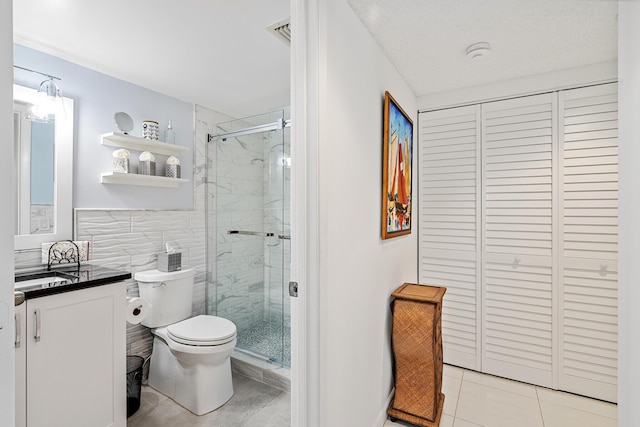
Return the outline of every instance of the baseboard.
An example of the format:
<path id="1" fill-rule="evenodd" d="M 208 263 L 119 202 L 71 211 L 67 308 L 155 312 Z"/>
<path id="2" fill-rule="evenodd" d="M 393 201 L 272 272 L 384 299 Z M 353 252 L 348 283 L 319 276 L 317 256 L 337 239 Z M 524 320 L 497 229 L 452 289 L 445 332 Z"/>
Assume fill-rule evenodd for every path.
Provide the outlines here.
<path id="1" fill-rule="evenodd" d="M 375 423 L 374 424 L 375 427 L 383 427 L 388 417 L 387 412 L 387 410 L 393 398 L 395 391 L 395 386 L 391 391 L 384 404 L 384 406 L 376 419 Z"/>

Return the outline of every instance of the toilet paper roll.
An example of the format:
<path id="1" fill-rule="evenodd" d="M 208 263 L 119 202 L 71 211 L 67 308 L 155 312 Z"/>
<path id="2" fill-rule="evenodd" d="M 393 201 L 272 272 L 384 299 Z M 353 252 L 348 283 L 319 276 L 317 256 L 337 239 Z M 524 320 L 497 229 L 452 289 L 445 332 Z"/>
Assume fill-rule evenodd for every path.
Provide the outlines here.
<path id="1" fill-rule="evenodd" d="M 128 323 L 133 324 L 138 324 L 148 315 L 149 311 L 149 303 L 145 299 L 137 297 L 127 297 L 126 319 Z"/>

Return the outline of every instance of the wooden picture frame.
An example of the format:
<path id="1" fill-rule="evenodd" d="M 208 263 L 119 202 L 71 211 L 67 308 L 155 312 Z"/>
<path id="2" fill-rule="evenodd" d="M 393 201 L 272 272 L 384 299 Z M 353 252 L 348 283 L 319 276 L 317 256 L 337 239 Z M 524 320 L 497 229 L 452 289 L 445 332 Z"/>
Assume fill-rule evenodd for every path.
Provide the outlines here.
<path id="1" fill-rule="evenodd" d="M 413 122 L 409 116 L 399 105 L 391 95 L 386 90 L 384 100 L 383 172 L 382 189 L 382 236 L 383 240 L 411 233 L 412 196 L 412 169 L 413 147 Z"/>

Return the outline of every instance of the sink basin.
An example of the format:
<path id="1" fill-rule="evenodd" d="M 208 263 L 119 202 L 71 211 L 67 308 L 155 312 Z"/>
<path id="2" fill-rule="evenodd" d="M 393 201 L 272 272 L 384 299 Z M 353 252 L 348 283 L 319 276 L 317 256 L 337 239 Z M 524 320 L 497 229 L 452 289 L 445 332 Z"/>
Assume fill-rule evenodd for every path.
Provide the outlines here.
<path id="1" fill-rule="evenodd" d="M 14 288 L 16 290 L 37 285 L 41 287 L 51 287 L 58 286 L 63 283 L 66 283 L 70 280 L 76 278 L 74 275 L 57 271 L 51 271 L 49 272 L 38 273 L 15 277 Z"/>

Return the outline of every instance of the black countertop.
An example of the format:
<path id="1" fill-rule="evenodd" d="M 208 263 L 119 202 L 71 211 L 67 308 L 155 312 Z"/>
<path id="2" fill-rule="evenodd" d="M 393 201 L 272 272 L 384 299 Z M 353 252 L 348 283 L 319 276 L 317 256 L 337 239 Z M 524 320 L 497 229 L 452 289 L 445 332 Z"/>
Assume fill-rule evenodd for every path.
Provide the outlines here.
<path id="1" fill-rule="evenodd" d="M 119 270 L 97 266 L 89 264 L 84 264 L 79 269 L 74 265 L 62 268 L 57 267 L 48 272 L 45 267 L 38 269 L 15 273 L 15 280 L 18 286 L 20 282 L 46 276 L 51 278 L 50 282 L 35 284 L 16 289 L 17 292 L 22 292 L 27 300 L 61 293 L 74 291 L 113 283 L 132 278 L 131 273 Z"/>

